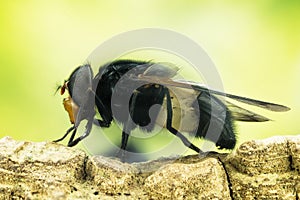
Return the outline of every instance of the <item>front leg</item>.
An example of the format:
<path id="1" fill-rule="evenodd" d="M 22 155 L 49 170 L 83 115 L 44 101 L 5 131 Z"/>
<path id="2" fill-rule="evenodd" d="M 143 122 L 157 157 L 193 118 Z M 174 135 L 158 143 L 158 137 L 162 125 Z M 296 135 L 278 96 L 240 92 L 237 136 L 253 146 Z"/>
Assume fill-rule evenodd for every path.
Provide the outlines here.
<path id="1" fill-rule="evenodd" d="M 73 126 L 67 130 L 63 137 L 62 137 L 58 139 L 53 141 L 54 142 L 59 142 L 63 140 L 72 130 L 76 129 L 75 126 L 76 125 Z"/>
<path id="2" fill-rule="evenodd" d="M 87 123 L 86 128 L 83 134 L 74 140 L 73 140 L 77 130 L 77 128 L 74 129 L 76 130 L 74 130 L 68 143 L 68 147 L 71 147 L 77 145 L 78 143 L 89 135 L 91 131 L 93 123 L 93 120 L 91 119 L 89 119 Z"/>

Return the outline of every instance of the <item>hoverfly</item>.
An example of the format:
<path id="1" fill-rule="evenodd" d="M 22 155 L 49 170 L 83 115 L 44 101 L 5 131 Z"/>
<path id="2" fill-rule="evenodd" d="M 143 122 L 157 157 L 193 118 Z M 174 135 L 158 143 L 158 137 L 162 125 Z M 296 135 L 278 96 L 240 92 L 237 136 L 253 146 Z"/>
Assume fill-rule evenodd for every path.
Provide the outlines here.
<path id="1" fill-rule="evenodd" d="M 165 63 L 158 63 L 142 61 L 128 60 L 117 60 L 100 67 L 98 72 L 94 77 L 90 64 L 83 65 L 76 68 L 62 86 L 57 89 L 63 94 L 67 90 L 70 96 L 63 100 L 64 107 L 68 113 L 73 126 L 69 128 L 63 137 L 53 142 L 62 141 L 71 131 L 72 133 L 67 146 L 74 146 L 89 135 L 93 124 L 103 127 L 109 127 L 114 120 L 123 124 L 122 137 L 120 151 L 125 151 L 131 131 L 138 127 L 145 131 L 149 132 L 153 130 L 155 124 L 159 124 L 165 128 L 171 133 L 180 138 L 184 145 L 201 154 L 202 151 L 185 137 L 181 132 L 195 132 L 195 137 L 205 138 L 213 141 L 218 148 L 223 149 L 233 149 L 236 144 L 236 133 L 233 125 L 234 121 L 262 122 L 270 119 L 238 106 L 220 97 L 224 97 L 255 106 L 278 112 L 287 111 L 291 109 L 285 106 L 244 97 L 228 94 L 218 91 L 209 89 L 205 86 L 195 82 L 174 79 L 178 69 Z M 87 120 L 86 128 L 83 134 L 75 139 L 76 131 L 82 120 Z M 211 137 L 207 134 L 210 126 L 215 130 L 220 130 L 220 134 L 218 138 Z M 185 98 L 184 104 L 178 110 L 180 98 Z M 96 110 L 100 113 L 101 119 L 96 119 Z M 179 128 L 175 123 L 178 123 L 178 118 L 183 122 Z M 155 105 L 163 105 L 158 109 L 150 109 Z M 166 117 L 162 118 L 160 113 L 165 113 Z M 185 112 L 177 112 L 182 109 Z"/>

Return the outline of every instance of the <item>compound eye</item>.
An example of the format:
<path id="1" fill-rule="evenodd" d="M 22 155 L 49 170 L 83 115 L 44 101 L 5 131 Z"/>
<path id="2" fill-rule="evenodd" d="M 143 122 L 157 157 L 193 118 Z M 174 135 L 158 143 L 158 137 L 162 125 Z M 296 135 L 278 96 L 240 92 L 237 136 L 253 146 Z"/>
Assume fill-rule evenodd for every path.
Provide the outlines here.
<path id="1" fill-rule="evenodd" d="M 79 108 L 75 102 L 73 101 L 71 97 L 68 97 L 63 99 L 63 104 L 66 111 L 68 112 L 70 121 L 73 124 L 75 124 L 75 122 L 78 112 Z"/>
<path id="2" fill-rule="evenodd" d="M 60 94 L 63 95 L 64 94 L 66 89 L 68 88 L 67 85 L 67 83 L 69 82 L 65 81 L 63 86 L 61 86 Z"/>

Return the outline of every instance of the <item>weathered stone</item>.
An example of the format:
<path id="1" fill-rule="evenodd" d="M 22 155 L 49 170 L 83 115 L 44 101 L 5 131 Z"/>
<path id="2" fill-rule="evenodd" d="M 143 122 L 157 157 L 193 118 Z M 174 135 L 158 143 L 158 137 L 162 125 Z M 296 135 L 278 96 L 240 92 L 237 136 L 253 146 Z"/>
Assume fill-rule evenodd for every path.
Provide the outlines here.
<path id="1" fill-rule="evenodd" d="M 92 181 L 95 186 L 99 191 L 113 195 L 127 195 L 127 197 L 143 197 L 143 199 L 162 198 L 174 198 L 178 199 L 183 198 L 213 198 L 230 199 L 230 195 L 226 175 L 220 162 L 215 158 L 202 159 L 197 156 L 191 156 L 179 159 L 173 159 L 163 158 L 158 160 L 131 164 L 123 163 L 118 160 L 99 156 L 94 156 L 88 160 L 86 169 L 88 179 Z"/>
<path id="2" fill-rule="evenodd" d="M 294 172 L 276 173 L 264 173 L 256 175 L 250 175 L 239 172 L 234 167 L 230 165 L 226 165 L 226 169 L 229 176 L 232 191 L 232 195 L 233 199 L 277 199 L 296 199 L 295 186 L 296 182 L 295 177 L 298 175 Z"/>
<path id="3" fill-rule="evenodd" d="M 38 143 L 28 142 L 19 142 L 7 137 L 0 140 L 0 163 L 1 169 L 7 170 L 9 172 L 16 173 L 20 175 L 30 172 L 32 177 L 38 179 L 43 179 L 51 181 L 70 181 L 76 178 L 81 179 L 82 176 L 84 176 L 84 167 L 86 155 L 83 151 L 71 148 L 66 148 L 65 146 L 53 143 L 42 142 Z"/>
<path id="4" fill-rule="evenodd" d="M 123 193 L 128 194 L 135 188 L 133 187 L 138 187 L 138 179 L 137 175 L 139 170 L 132 165 L 127 163 L 123 163 L 119 160 L 108 158 L 101 156 L 93 156 L 88 160 L 86 168 L 88 179 L 92 181 L 97 187 L 100 191 L 112 194 L 116 194 Z"/>
<path id="5" fill-rule="evenodd" d="M 288 137 L 287 139 L 290 155 L 292 167 L 294 169 L 300 173 L 300 137 Z"/>
<path id="6" fill-rule="evenodd" d="M 279 137 L 274 137 L 263 140 L 255 140 L 243 143 L 236 151 L 223 160 L 225 163 L 226 170 L 229 177 L 232 191 L 232 197 L 235 199 L 296 199 L 299 194 L 299 189 L 296 188 L 299 181 L 299 173 L 293 169 L 298 167 L 298 163 L 297 159 L 299 154 L 300 137 Z"/>
<path id="7" fill-rule="evenodd" d="M 284 137 L 278 136 L 262 140 L 254 140 L 246 142 L 241 145 L 237 149 L 234 153 L 230 155 L 231 159 L 228 161 L 240 172 L 245 173 L 250 175 L 254 175 L 264 173 L 282 173 L 290 171 L 289 149 L 287 147 L 287 139 Z"/>
<path id="8" fill-rule="evenodd" d="M 226 175 L 223 169 L 222 165 L 218 159 L 214 158 L 206 158 L 202 160 L 198 159 L 198 162 L 189 164 L 183 163 L 174 163 L 168 164 L 160 168 L 145 180 L 145 188 L 147 192 L 149 197 L 155 199 L 199 199 L 231 199 Z"/>
<path id="9" fill-rule="evenodd" d="M 5 199 L 18 198 L 23 199 L 42 198 L 52 197 L 56 199 L 64 199 L 75 190 L 80 180 L 82 180 L 85 175 L 85 171 L 84 169 L 86 156 L 84 152 L 80 150 L 69 148 L 59 144 L 42 142 L 38 143 L 28 142 L 18 142 L 9 137 L 5 137 L 0 140 L 0 192 L 0 198 Z"/>
<path id="10" fill-rule="evenodd" d="M 293 170 L 297 171 L 297 176 L 295 177 L 296 183 L 296 189 L 298 200 L 300 197 L 300 136 L 292 136 L 287 138 L 288 140 L 288 147 L 290 152 L 291 170 Z"/>
<path id="11" fill-rule="evenodd" d="M 244 143 L 234 153 L 228 154 L 211 153 L 200 157 L 196 155 L 181 157 L 166 158 L 145 162 L 128 164 L 115 159 L 98 156 L 89 157 L 83 151 L 50 142 L 19 142 L 7 137 L 0 139 L 0 199 L 232 199 L 300 199 L 300 136 L 293 137 L 275 137 L 264 140 L 255 140 Z"/>

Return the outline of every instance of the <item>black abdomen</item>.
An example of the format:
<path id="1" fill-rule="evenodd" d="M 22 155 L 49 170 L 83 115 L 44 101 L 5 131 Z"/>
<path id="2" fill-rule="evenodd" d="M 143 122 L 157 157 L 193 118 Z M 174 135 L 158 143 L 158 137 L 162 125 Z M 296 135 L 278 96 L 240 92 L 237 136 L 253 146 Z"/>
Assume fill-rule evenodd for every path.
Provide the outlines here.
<path id="1" fill-rule="evenodd" d="M 226 149 L 234 149 L 236 142 L 236 137 L 234 131 L 234 127 L 232 117 L 230 112 L 224 103 L 220 100 L 214 96 L 209 94 L 209 92 L 201 92 L 197 98 L 199 107 L 200 114 L 199 119 L 199 124 L 196 136 L 199 137 L 204 137 L 209 140 L 215 143 L 217 147 L 221 149 L 225 148 Z"/>

